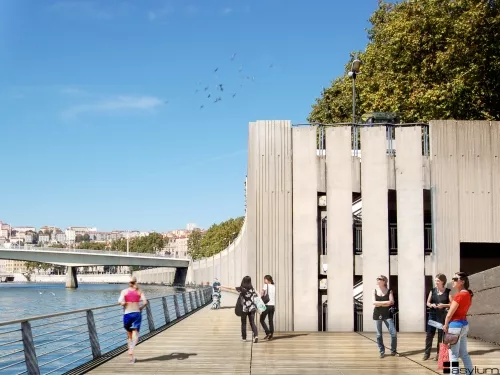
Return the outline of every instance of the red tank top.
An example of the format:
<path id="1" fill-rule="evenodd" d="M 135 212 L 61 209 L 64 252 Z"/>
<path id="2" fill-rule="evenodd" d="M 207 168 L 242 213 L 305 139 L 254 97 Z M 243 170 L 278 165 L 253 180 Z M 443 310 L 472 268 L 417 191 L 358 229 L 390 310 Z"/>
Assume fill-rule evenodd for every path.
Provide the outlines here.
<path id="1" fill-rule="evenodd" d="M 128 302 L 140 302 L 140 294 L 135 290 L 129 290 L 127 294 L 125 296 L 125 301 Z"/>

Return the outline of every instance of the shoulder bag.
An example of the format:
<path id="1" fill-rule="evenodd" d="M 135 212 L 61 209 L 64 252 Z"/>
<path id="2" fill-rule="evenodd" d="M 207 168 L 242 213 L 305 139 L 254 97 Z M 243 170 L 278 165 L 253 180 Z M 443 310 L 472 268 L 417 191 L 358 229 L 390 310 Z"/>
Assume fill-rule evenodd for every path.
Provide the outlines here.
<path id="1" fill-rule="evenodd" d="M 267 305 L 268 302 L 269 304 L 270 299 L 269 295 L 268 291 L 269 293 L 269 286 L 267 286 L 266 289 L 264 296 L 262 296 L 262 299 L 263 303 Z"/>

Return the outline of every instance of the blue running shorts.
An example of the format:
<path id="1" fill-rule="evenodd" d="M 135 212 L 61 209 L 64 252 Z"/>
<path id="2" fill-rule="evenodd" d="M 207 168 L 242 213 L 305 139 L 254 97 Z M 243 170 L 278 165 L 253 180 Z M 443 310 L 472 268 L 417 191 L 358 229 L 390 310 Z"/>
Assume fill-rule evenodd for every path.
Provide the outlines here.
<path id="1" fill-rule="evenodd" d="M 134 312 L 130 313 L 124 314 L 123 318 L 124 328 L 129 332 L 135 329 L 138 331 L 140 330 L 141 320 L 142 320 L 142 316 L 141 312 Z"/>

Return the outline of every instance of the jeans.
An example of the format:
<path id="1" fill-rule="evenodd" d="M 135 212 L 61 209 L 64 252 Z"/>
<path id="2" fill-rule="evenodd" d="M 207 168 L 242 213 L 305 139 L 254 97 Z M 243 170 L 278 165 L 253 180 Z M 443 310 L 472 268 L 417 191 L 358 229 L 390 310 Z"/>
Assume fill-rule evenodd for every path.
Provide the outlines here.
<path id="1" fill-rule="evenodd" d="M 385 354 L 385 347 L 383 342 L 382 331 L 382 321 L 388 329 L 391 336 L 391 353 L 396 353 L 397 345 L 397 334 L 395 326 L 393 319 L 387 319 L 385 320 L 375 320 L 376 328 L 377 336 L 376 334 L 377 339 L 377 343 L 381 354 Z"/>
<path id="2" fill-rule="evenodd" d="M 439 346 L 443 339 L 443 330 L 437 329 L 438 328 L 428 325 L 427 326 L 425 345 L 425 355 L 429 357 L 432 349 L 432 345 L 436 331 L 436 328 L 438 332 L 437 352 L 437 356 L 439 356 Z"/>
<path id="3" fill-rule="evenodd" d="M 456 344 L 450 346 L 449 352 L 451 373 L 459 373 L 459 366 L 453 366 L 453 362 L 458 363 L 459 356 L 462 360 L 467 374 L 473 374 L 473 367 L 472 362 L 468 353 L 467 346 L 467 335 L 469 331 L 469 324 L 460 328 L 449 328 L 447 333 L 453 334 L 457 334 L 460 332 L 459 338 Z M 453 369 L 458 369 L 454 372 Z"/>
<path id="4" fill-rule="evenodd" d="M 267 309 L 261 314 L 260 318 L 260 322 L 265 331 L 266 335 L 273 334 L 274 332 L 274 323 L 273 319 L 275 311 L 275 306 L 273 305 L 266 305 Z M 265 320 L 268 315 L 269 317 L 269 329 L 265 322 Z"/>
<path id="5" fill-rule="evenodd" d="M 254 311 L 247 313 L 243 313 L 241 316 L 241 327 L 242 339 L 246 339 L 247 334 L 246 330 L 247 326 L 246 321 L 247 320 L 247 316 L 249 317 L 249 321 L 253 332 L 253 336 L 254 338 L 258 336 L 257 325 L 256 327 L 255 320 L 255 316 L 256 312 L 254 309 Z"/>

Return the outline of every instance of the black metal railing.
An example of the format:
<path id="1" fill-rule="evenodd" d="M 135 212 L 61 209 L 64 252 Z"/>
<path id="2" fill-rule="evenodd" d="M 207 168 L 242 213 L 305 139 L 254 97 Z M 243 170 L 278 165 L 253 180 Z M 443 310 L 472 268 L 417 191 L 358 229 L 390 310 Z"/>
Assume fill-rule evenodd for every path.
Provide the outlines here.
<path id="1" fill-rule="evenodd" d="M 398 243 L 397 228 L 397 224 L 390 223 L 389 226 L 388 238 L 389 240 L 389 253 L 392 255 L 397 255 L 398 251 Z M 353 251 L 355 255 L 362 255 L 362 225 L 356 224 L 353 227 Z M 428 254 L 432 253 L 433 246 L 432 237 L 432 224 L 426 223 L 424 226 L 424 253 Z"/>
<path id="2" fill-rule="evenodd" d="M 4 322 L 0 322 L 0 374 L 8 375 L 12 374 L 19 375 L 23 374 L 36 375 L 62 374 L 111 354 L 118 354 L 126 350 L 126 337 L 122 324 L 123 307 L 117 304 L 112 304 L 92 308 L 32 317 Z M 146 308 L 142 310 L 143 322 L 139 338 L 140 342 L 165 329 L 177 320 L 210 303 L 212 296 L 212 287 L 205 287 L 191 291 L 149 299 Z"/>

